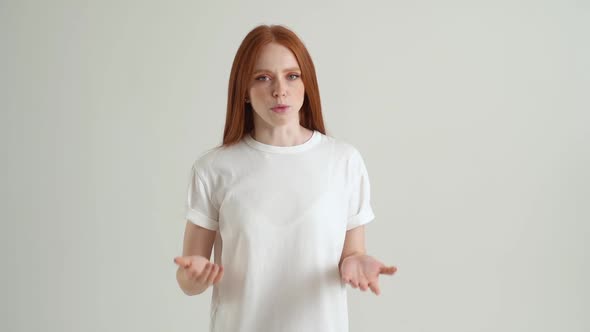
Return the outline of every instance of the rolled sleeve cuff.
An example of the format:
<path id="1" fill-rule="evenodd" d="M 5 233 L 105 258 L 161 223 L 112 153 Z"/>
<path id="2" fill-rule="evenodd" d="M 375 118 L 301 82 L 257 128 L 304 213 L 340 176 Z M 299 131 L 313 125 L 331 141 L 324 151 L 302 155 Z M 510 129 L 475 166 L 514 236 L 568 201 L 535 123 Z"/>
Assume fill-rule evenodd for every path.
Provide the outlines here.
<path id="1" fill-rule="evenodd" d="M 187 208 L 186 213 L 186 219 L 194 224 L 213 231 L 217 231 L 219 228 L 219 223 L 215 220 L 198 211 L 191 208 Z"/>
<path id="2" fill-rule="evenodd" d="M 373 211 L 371 207 L 362 211 L 358 214 L 349 218 L 347 225 L 347 230 L 350 230 L 359 226 L 366 224 L 376 218 Z"/>

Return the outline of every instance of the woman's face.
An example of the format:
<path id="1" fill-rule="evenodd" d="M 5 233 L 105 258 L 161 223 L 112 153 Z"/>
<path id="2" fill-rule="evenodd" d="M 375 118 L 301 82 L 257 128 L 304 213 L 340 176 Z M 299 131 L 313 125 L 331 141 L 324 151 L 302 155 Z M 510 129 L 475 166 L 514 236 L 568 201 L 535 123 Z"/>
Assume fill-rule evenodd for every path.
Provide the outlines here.
<path id="1" fill-rule="evenodd" d="M 294 55 L 289 49 L 277 43 L 271 43 L 264 46 L 255 64 L 253 77 L 249 86 L 248 97 L 254 111 L 254 122 L 255 126 L 259 125 L 272 127 L 299 124 L 299 112 L 304 102 L 304 87 L 301 77 L 301 71 Z M 281 104 L 287 106 L 283 108 L 276 108 Z"/>

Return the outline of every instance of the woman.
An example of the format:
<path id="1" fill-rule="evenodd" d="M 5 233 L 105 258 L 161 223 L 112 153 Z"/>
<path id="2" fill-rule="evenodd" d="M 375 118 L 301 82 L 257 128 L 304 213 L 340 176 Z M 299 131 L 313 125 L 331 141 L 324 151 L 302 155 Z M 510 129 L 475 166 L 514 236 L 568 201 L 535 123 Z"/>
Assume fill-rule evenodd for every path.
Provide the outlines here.
<path id="1" fill-rule="evenodd" d="M 182 290 L 188 295 L 200 294 L 213 284 L 210 331 L 332 331 L 339 332 L 348 331 L 346 285 L 380 294 L 378 279 L 380 274 L 392 275 L 397 269 L 365 254 L 364 225 L 374 219 L 370 201 L 370 184 L 363 158 L 353 146 L 326 135 L 321 110 L 319 92 L 313 63 L 304 45 L 293 32 L 283 26 L 258 26 L 246 36 L 236 54 L 230 76 L 225 130 L 222 145 L 203 153 L 193 164 L 187 202 L 183 256 L 173 259 L 178 266 L 177 279 Z M 208 260 L 215 245 L 214 263 Z"/>

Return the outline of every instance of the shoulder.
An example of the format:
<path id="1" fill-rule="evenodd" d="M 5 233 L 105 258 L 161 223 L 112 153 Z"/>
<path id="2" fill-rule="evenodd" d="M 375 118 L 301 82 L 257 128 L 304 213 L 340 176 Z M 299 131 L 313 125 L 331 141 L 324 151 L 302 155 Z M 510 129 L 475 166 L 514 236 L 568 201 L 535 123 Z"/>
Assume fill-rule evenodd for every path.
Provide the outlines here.
<path id="1" fill-rule="evenodd" d="M 216 172 L 216 170 L 233 165 L 235 165 L 236 160 L 240 157 L 243 150 L 242 144 L 241 142 L 228 146 L 217 146 L 197 153 L 192 166 L 193 171 L 198 173 L 203 176 L 211 175 Z"/>
<path id="2" fill-rule="evenodd" d="M 327 135 L 323 135 L 324 141 L 325 139 L 326 144 L 331 146 L 333 151 L 343 159 L 348 161 L 362 159 L 361 154 L 359 150 L 355 145 L 348 141 L 344 139 L 336 138 L 332 136 Z"/>
<path id="3" fill-rule="evenodd" d="M 194 159 L 193 168 L 200 170 L 204 170 L 210 168 L 217 158 L 220 152 L 221 147 L 215 147 L 210 149 L 205 150 L 198 153 Z"/>
<path id="4" fill-rule="evenodd" d="M 347 178 L 354 181 L 360 177 L 365 176 L 368 172 L 367 165 L 361 152 L 356 146 L 349 141 L 343 139 L 339 139 L 329 136 L 325 136 L 326 143 L 332 145 L 332 149 L 336 158 L 336 162 L 343 168 Z"/>

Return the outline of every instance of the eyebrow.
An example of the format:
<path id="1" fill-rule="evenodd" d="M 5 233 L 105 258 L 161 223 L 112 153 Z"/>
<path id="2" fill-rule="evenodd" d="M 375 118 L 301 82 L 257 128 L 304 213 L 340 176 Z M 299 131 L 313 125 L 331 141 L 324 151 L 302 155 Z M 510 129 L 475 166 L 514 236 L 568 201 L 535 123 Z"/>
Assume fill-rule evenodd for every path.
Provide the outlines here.
<path id="1" fill-rule="evenodd" d="M 301 71 L 299 67 L 291 67 L 293 68 L 288 68 L 283 70 L 283 72 L 296 71 Z M 265 69 L 258 69 L 254 71 L 255 75 L 256 73 L 265 72 L 271 72 L 271 70 Z"/>

